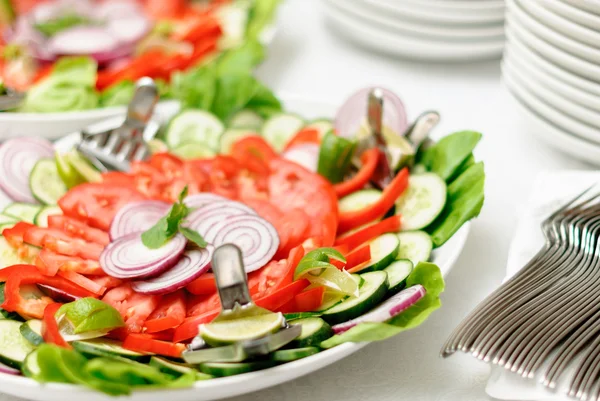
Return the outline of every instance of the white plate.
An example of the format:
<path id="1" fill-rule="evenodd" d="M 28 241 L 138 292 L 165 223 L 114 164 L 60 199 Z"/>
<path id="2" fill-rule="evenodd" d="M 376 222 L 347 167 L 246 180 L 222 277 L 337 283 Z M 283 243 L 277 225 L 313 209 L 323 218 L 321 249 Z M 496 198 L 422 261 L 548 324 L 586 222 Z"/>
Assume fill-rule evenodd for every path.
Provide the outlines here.
<path id="1" fill-rule="evenodd" d="M 600 139 L 600 130 L 579 121 L 565 114 L 558 109 L 550 105 L 530 92 L 521 79 L 513 75 L 511 70 L 503 69 L 503 79 L 510 91 L 523 103 L 529 108 L 544 119 L 566 133 L 576 136 L 595 147 L 599 147 L 598 142 Z"/>
<path id="2" fill-rule="evenodd" d="M 447 7 L 440 7 L 439 2 L 434 5 L 427 3 L 419 5 L 416 1 L 410 2 L 406 2 L 402 0 L 366 0 L 366 3 L 370 5 L 373 9 L 390 14 L 395 17 L 405 18 L 427 23 L 439 23 L 451 25 L 480 25 L 501 23 L 504 18 L 504 12 L 503 8 L 488 10 L 472 9 L 468 12 L 466 8 L 459 9 L 450 9 Z"/>
<path id="3" fill-rule="evenodd" d="M 552 124 L 527 106 L 524 101 L 520 99 L 518 95 L 506 80 L 504 80 L 509 91 L 515 99 L 514 103 L 522 116 L 522 120 L 525 125 L 525 131 L 536 136 L 543 141 L 560 151 L 570 155 L 576 159 L 583 160 L 595 165 L 600 166 L 600 147 L 594 144 L 567 133 Z"/>
<path id="4" fill-rule="evenodd" d="M 600 32 L 596 30 L 588 28 L 566 18 L 555 12 L 541 0 L 528 0 L 526 1 L 520 1 L 521 6 L 528 10 L 529 14 L 535 16 L 535 18 L 550 28 L 567 36 L 579 42 L 587 44 L 596 48 L 600 48 Z M 599 24 L 597 28 L 600 28 Z"/>
<path id="5" fill-rule="evenodd" d="M 530 65 L 538 70 L 550 75 L 570 87 L 575 91 L 580 91 L 583 99 L 587 99 L 590 95 L 596 100 L 600 99 L 600 84 L 596 82 L 586 79 L 567 70 L 563 69 L 548 61 L 524 44 L 513 32 L 511 28 L 506 31 L 507 39 L 507 43 L 505 52 L 515 52 Z M 574 95 L 576 99 L 580 99 L 578 95 Z"/>
<path id="6" fill-rule="evenodd" d="M 574 22 L 583 26 L 596 30 L 600 29 L 600 16 L 594 14 L 571 5 L 565 0 L 541 0 L 543 5 L 557 14 L 561 15 Z"/>
<path id="7" fill-rule="evenodd" d="M 414 7 L 422 9 L 424 8 L 429 10 L 434 9 L 445 12 L 468 13 L 483 15 L 492 15 L 496 16 L 500 13 L 503 13 L 505 9 L 505 5 L 504 0 L 478 0 L 476 1 L 464 0 L 402 0 L 403 3 L 408 4 Z M 382 3 L 386 3 L 392 6 L 396 6 L 399 3 L 398 0 L 376 0 Z"/>
<path id="8" fill-rule="evenodd" d="M 580 58 L 595 64 L 600 64 L 600 49 L 589 46 L 572 39 L 554 30 L 549 28 L 536 20 L 538 17 L 534 8 L 529 8 L 533 4 L 531 0 L 507 0 L 508 11 L 512 18 L 519 24 L 539 38 Z"/>
<path id="9" fill-rule="evenodd" d="M 563 0 L 563 1 L 572 5 L 576 7 L 577 8 L 591 12 L 600 15 L 600 2 L 596 0 Z"/>
<path id="10" fill-rule="evenodd" d="M 507 27 L 524 43 L 530 48 L 535 50 L 539 54 L 549 61 L 574 73 L 600 83 L 600 66 L 581 59 L 545 42 L 519 24 L 510 12 L 507 19 Z"/>
<path id="11" fill-rule="evenodd" d="M 504 44 L 503 40 L 484 42 L 456 43 L 427 40 L 423 38 L 409 37 L 404 37 L 373 27 L 360 18 L 355 17 L 345 12 L 329 1 L 325 2 L 331 22 L 341 35 L 350 40 L 365 47 L 389 54 L 406 58 L 435 61 L 446 61 L 469 62 L 476 60 L 500 58 Z"/>
<path id="12" fill-rule="evenodd" d="M 141 401 L 203 401 L 235 396 L 277 385 L 315 371 L 331 364 L 363 348 L 366 344 L 362 343 L 358 344 L 347 343 L 322 352 L 310 357 L 265 370 L 236 376 L 196 382 L 192 389 L 139 391 L 132 394 L 130 400 Z M 115 398 L 77 386 L 51 383 L 42 385 L 30 379 L 0 374 L 0 392 L 31 400 L 48 401 L 109 401 Z M 466 224 L 442 247 L 434 251 L 432 261 L 438 265 L 445 276 L 450 271 L 465 244 L 469 231 L 469 224 Z M 287 109 L 309 118 L 318 118 L 324 115 L 334 115 L 337 107 L 296 97 L 283 95 Z M 411 363 L 407 359 L 405 363 Z"/>
<path id="13" fill-rule="evenodd" d="M 431 25 L 420 23 L 410 20 L 392 17 L 388 14 L 377 12 L 366 5 L 365 1 L 329 0 L 328 1 L 340 9 L 358 18 L 362 18 L 367 22 L 371 22 L 371 25 L 380 26 L 401 36 L 417 36 L 439 41 L 447 42 L 449 40 L 462 41 L 495 40 L 502 40 L 504 33 L 503 25 L 500 24 L 480 27 L 479 26 L 465 27 L 450 27 L 437 24 Z"/>
<path id="14" fill-rule="evenodd" d="M 42 137 L 53 140 L 72 132 L 81 130 L 94 123 L 107 119 L 125 115 L 126 109 L 125 105 L 120 107 L 115 107 L 74 112 L 50 113 L 16 113 L 12 112 L 6 113 L 0 113 L 0 141 L 11 137 L 30 136 L 35 136 Z M 180 107 L 177 101 L 163 101 L 158 104 L 155 111 L 155 117 L 160 121 L 164 121 L 167 117 L 176 114 Z"/>

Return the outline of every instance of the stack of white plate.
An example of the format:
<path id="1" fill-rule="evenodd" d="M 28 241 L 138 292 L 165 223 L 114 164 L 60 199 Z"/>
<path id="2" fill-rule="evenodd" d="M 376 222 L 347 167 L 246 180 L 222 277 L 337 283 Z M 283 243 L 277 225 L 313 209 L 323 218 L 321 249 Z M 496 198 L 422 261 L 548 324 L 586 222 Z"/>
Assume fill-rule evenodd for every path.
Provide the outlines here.
<path id="1" fill-rule="evenodd" d="M 325 0 L 328 17 L 335 30 L 344 37 L 367 48 L 405 58 L 435 61 L 451 61 L 470 62 L 474 60 L 500 58 L 504 43 L 504 24 L 505 0 Z"/>
<path id="2" fill-rule="evenodd" d="M 581 159 L 600 165 L 600 0 L 507 0 L 507 42 L 503 64 L 504 81 L 509 91 L 515 99 L 527 125 L 528 130 L 563 151 Z"/>

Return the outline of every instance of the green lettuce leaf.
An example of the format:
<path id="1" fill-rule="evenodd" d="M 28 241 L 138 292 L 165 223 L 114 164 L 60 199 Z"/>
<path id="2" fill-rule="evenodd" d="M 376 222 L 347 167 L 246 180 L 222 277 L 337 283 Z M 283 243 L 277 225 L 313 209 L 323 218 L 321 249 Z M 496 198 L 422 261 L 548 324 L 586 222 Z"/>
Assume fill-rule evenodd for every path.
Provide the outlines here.
<path id="1" fill-rule="evenodd" d="M 475 147 L 482 137 L 481 133 L 470 131 L 461 131 L 449 135 L 441 139 L 434 145 L 428 148 L 422 152 L 419 158 L 421 163 L 425 165 L 428 170 L 437 174 L 447 182 L 453 175 L 470 156 Z"/>
<path id="2" fill-rule="evenodd" d="M 102 107 L 109 107 L 127 105 L 130 101 L 133 96 L 135 89 L 135 83 L 130 80 L 124 80 L 117 83 L 104 90 L 100 95 L 100 103 Z"/>
<path id="3" fill-rule="evenodd" d="M 369 322 L 361 323 L 349 330 L 341 334 L 333 336 L 319 345 L 324 348 L 330 348 L 348 342 L 363 342 L 380 341 L 398 334 L 406 330 L 416 327 L 425 321 L 430 314 L 441 306 L 441 302 L 439 298 L 444 289 L 444 281 L 440 270 L 435 264 L 420 262 L 413 270 L 407 279 L 407 287 L 419 284 L 423 285 L 426 291 L 426 295 L 413 306 L 384 323 L 377 323 Z"/>
<path id="4" fill-rule="evenodd" d="M 265 27 L 269 25 L 274 19 L 277 8 L 281 0 L 254 0 L 253 5 L 250 11 L 249 20 L 247 25 L 246 36 L 252 39 L 257 39 Z"/>

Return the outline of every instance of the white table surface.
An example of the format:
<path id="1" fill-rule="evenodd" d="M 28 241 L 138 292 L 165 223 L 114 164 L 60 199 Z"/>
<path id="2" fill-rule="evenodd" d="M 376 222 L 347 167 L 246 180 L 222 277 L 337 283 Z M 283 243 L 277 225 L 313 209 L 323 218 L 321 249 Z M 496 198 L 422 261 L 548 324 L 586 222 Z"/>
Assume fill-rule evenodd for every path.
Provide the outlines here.
<path id="1" fill-rule="evenodd" d="M 341 362 L 289 383 L 226 401 L 339 401 L 387 400 L 434 401 L 464 401 L 487 400 L 484 389 L 489 367 L 465 355 L 457 355 L 445 360 L 438 358 L 440 348 L 450 332 L 471 309 L 502 281 L 504 273 L 507 251 L 515 225 L 520 204 L 527 195 L 536 173 L 543 170 L 591 167 L 566 157 L 532 137 L 520 123 L 512 102 L 501 82 L 499 61 L 480 63 L 452 64 L 427 64 L 389 58 L 354 46 L 337 37 L 328 26 L 320 0 L 287 0 L 280 10 L 278 34 L 272 45 L 269 58 L 259 70 L 259 75 L 272 89 L 338 103 L 354 90 L 372 84 L 380 84 L 396 91 L 406 103 L 410 119 L 427 109 L 437 109 L 442 115 L 442 122 L 436 131 L 438 135 L 471 128 L 485 134 L 477 150 L 477 157 L 486 163 L 486 199 L 482 214 L 473 224 L 470 237 L 462 254 L 447 280 L 447 289 L 443 296 L 444 306 L 419 328 L 383 342 L 372 344 Z M 13 397 L 0 395 L 0 401 L 15 401 Z"/>

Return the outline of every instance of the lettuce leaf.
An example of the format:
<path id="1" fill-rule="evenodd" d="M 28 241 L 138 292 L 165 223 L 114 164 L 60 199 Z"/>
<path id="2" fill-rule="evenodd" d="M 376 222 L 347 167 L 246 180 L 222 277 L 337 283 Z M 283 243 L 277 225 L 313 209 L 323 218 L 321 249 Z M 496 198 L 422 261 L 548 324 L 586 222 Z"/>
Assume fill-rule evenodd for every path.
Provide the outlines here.
<path id="1" fill-rule="evenodd" d="M 423 151 L 420 156 L 420 162 L 425 165 L 428 170 L 437 174 L 443 179 L 448 182 L 453 175 L 469 157 L 482 136 L 481 133 L 473 131 L 461 131 L 449 135 L 441 139 L 434 145 Z"/>
<path id="2" fill-rule="evenodd" d="M 423 285 L 426 290 L 426 295 L 413 306 L 384 323 L 372 323 L 368 322 L 362 323 L 343 333 L 332 337 L 321 343 L 320 346 L 324 348 L 330 348 L 348 342 L 363 342 L 380 341 L 398 334 L 406 330 L 416 327 L 424 322 L 430 314 L 441 306 L 441 302 L 439 298 L 444 289 L 444 281 L 440 269 L 434 264 L 430 263 L 420 262 L 413 270 L 407 279 L 407 287 L 419 284 Z"/>
<path id="3" fill-rule="evenodd" d="M 100 95 L 100 103 L 102 107 L 109 107 L 127 105 L 130 101 L 133 96 L 135 89 L 135 83 L 130 80 L 124 80 L 109 87 L 103 91 Z"/>
<path id="4" fill-rule="evenodd" d="M 257 39 L 265 27 L 269 25 L 274 20 L 276 11 L 281 0 L 254 0 L 254 3 L 250 11 L 249 19 L 246 31 L 246 36 L 251 39 Z"/>

